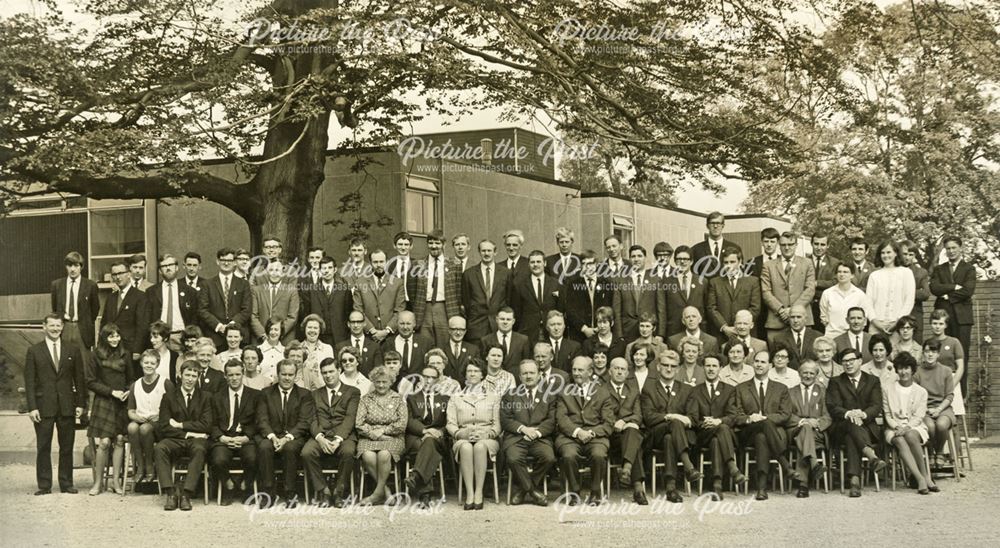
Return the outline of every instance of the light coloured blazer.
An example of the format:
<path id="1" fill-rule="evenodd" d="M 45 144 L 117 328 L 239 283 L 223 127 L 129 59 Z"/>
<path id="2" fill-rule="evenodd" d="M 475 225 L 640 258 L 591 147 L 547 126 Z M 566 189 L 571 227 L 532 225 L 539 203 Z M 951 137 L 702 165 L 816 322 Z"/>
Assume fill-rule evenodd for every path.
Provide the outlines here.
<path id="1" fill-rule="evenodd" d="M 265 326 L 270 319 L 281 322 L 284 335 L 281 340 L 286 345 L 295 339 L 299 307 L 299 292 L 291 285 L 283 281 L 279 285 L 272 302 L 270 294 L 270 282 L 262 282 L 251 287 L 252 299 L 251 328 L 257 337 L 262 337 L 266 335 Z"/>
<path id="2" fill-rule="evenodd" d="M 928 439 L 928 433 L 923 421 L 927 411 L 927 390 L 914 382 L 911 389 L 915 391 L 915 397 L 911 400 L 908 408 L 904 408 L 900 399 L 898 390 L 899 384 L 895 383 L 882 385 L 883 396 L 882 401 L 886 432 L 893 431 L 905 424 L 921 433 L 921 437 L 924 442 Z"/>
<path id="3" fill-rule="evenodd" d="M 499 414 L 500 408 L 500 396 L 490 392 L 478 392 L 472 393 L 463 392 L 452 394 L 448 401 L 446 430 L 452 437 L 458 439 L 462 431 L 468 429 L 485 431 L 488 438 L 495 439 L 499 436 L 501 430 Z"/>
<path id="4" fill-rule="evenodd" d="M 783 262 L 780 258 L 765 264 L 761 274 L 761 283 L 762 297 L 768 308 L 768 312 L 765 327 L 769 329 L 780 329 L 786 327 L 778 313 L 781 308 L 800 304 L 805 310 L 806 325 L 814 325 L 811 308 L 811 303 L 815 294 L 816 286 L 815 270 L 811 261 L 802 257 L 796 256 L 792 258 L 792 267 L 787 277 L 782 266 Z"/>
<path id="5" fill-rule="evenodd" d="M 826 403 L 826 388 L 818 383 L 814 383 L 810 388 L 812 394 L 810 397 L 808 409 L 805 405 L 802 393 L 802 384 L 789 388 L 789 394 L 792 404 L 792 412 L 790 417 L 788 427 L 796 427 L 800 419 L 807 418 L 814 418 L 819 420 L 819 432 L 827 430 L 832 423 L 832 419 L 828 411 Z"/>
<path id="6" fill-rule="evenodd" d="M 359 278 L 356 285 L 353 304 L 354 310 L 361 312 L 364 316 L 365 322 L 364 332 L 369 333 L 373 330 L 391 329 L 394 333 L 397 329 L 398 312 L 405 310 L 403 282 L 401 278 L 385 274 L 383 278 L 384 284 L 377 284 L 374 276 Z"/>

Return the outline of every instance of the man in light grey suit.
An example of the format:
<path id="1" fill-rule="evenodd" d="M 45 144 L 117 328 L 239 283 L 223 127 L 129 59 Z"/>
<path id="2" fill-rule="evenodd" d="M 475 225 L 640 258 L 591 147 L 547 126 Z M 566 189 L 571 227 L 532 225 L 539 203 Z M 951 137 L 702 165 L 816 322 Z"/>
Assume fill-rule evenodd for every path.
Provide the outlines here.
<path id="1" fill-rule="evenodd" d="M 792 405 L 792 410 L 787 429 L 788 439 L 793 440 L 798 450 L 799 456 L 797 467 L 801 481 L 796 495 L 799 499 L 809 497 L 809 487 L 814 479 L 825 472 L 825 466 L 818 460 L 817 445 L 825 441 L 824 434 L 832 423 L 826 404 L 826 388 L 815 382 L 819 366 L 813 360 L 806 360 L 799 365 L 801 384 L 788 390 Z M 828 455 L 831 448 L 827 447 Z"/>
<path id="2" fill-rule="evenodd" d="M 762 297 L 768 309 L 766 324 L 768 345 L 773 344 L 773 339 L 789 326 L 789 316 L 792 306 L 797 305 L 805 307 L 806 313 L 806 325 L 811 327 L 814 323 L 810 305 L 815 293 L 816 282 L 814 265 L 808 260 L 795 254 L 798 238 L 793 232 L 785 232 L 779 237 L 780 258 L 765 264 L 761 276 L 761 287 Z"/>
<path id="3" fill-rule="evenodd" d="M 364 331 L 375 341 L 380 344 L 388 337 L 397 331 L 398 314 L 405 310 L 405 293 L 402 279 L 387 273 L 385 269 L 387 257 L 384 251 L 378 249 L 371 252 L 369 258 L 372 269 L 372 275 L 359 279 L 354 297 L 353 309 L 364 314 Z"/>
<path id="4" fill-rule="evenodd" d="M 296 325 L 300 303 L 298 291 L 294 285 L 283 278 L 284 266 L 280 259 L 275 258 L 269 263 L 264 280 L 251 288 L 252 299 L 251 327 L 256 337 L 263 339 L 266 334 L 265 326 L 269 320 L 281 321 L 283 337 L 281 342 L 286 345 L 296 338 Z"/>

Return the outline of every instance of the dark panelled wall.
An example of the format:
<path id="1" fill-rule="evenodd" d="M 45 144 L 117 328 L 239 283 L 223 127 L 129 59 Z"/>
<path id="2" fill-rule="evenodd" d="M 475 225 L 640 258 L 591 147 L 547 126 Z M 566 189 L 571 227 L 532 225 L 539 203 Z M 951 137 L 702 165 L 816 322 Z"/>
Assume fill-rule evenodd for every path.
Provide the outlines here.
<path id="1" fill-rule="evenodd" d="M 0 260 L 0 295 L 18 295 L 48 293 L 53 280 L 65 274 L 63 259 L 69 251 L 78 251 L 84 258 L 84 264 L 87 265 L 87 213 L 80 213 L 11 217 L 0 220 L 0 247 L 3 251 Z M 90 276 L 85 270 L 84 275 Z"/>

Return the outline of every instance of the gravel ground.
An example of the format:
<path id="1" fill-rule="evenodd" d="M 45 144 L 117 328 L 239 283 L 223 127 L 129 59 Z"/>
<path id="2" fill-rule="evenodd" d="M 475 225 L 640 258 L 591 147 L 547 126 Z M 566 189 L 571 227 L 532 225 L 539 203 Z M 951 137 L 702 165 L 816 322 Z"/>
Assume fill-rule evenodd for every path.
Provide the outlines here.
<path id="1" fill-rule="evenodd" d="M 57 494 L 34 498 L 34 473 L 31 465 L 0 466 L 0 546 L 46 546 L 115 544 L 119 546 L 150 545 L 274 546 L 281 542 L 339 541 L 347 535 L 368 545 L 455 546 L 501 545 L 505 546 L 612 545 L 623 546 L 665 542 L 699 545 L 802 545 L 817 537 L 841 544 L 937 546 L 994 545 L 1000 537 L 997 509 L 1000 502 L 1000 448 L 991 447 L 975 450 L 976 469 L 960 482 L 942 478 L 940 495 L 919 496 L 909 489 L 891 492 L 887 486 L 877 494 L 870 485 L 861 499 L 851 499 L 836 492 L 814 492 L 809 499 L 800 500 L 791 495 L 772 494 L 771 499 L 762 503 L 729 493 L 721 504 L 688 497 L 682 505 L 655 502 L 648 507 L 612 503 L 590 511 L 597 515 L 561 514 L 558 508 L 510 507 L 488 503 L 484 511 L 464 512 L 452 493 L 448 502 L 429 512 L 407 507 L 392 513 L 385 508 L 342 510 L 302 507 L 293 513 L 253 512 L 242 506 L 221 507 L 195 500 L 193 512 L 163 512 L 160 497 L 134 494 L 124 498 L 108 493 L 92 498 L 85 494 L 91 483 L 89 470 L 76 470 L 77 495 Z M 616 499 L 626 494 L 615 490 Z"/>

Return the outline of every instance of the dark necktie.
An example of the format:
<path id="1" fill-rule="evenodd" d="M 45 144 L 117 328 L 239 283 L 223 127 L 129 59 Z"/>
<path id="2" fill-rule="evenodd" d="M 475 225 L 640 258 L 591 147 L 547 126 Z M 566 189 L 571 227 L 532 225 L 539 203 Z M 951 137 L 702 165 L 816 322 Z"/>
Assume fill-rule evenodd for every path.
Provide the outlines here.
<path id="1" fill-rule="evenodd" d="M 186 399 L 185 404 L 186 409 L 190 409 L 192 393 L 188 392 L 185 395 Z"/>
<path id="2" fill-rule="evenodd" d="M 118 296 L 118 300 L 116 308 L 116 316 L 120 313 L 125 296 L 125 291 L 127 290 L 121 290 Z"/>
<path id="3" fill-rule="evenodd" d="M 281 410 L 284 416 L 287 404 L 288 396 L 288 392 L 283 390 L 282 389 Z"/>
<path id="4" fill-rule="evenodd" d="M 528 405 L 530 410 L 534 410 L 535 398 L 535 389 L 531 389 L 530 391 L 529 389 L 528 400 Z"/>
<path id="5" fill-rule="evenodd" d="M 542 290 L 541 279 L 535 276 L 536 294 L 536 300 L 540 305 L 542 302 Z"/>
<path id="6" fill-rule="evenodd" d="M 858 387 L 858 378 L 853 378 L 851 379 L 853 386 L 854 390 L 856 391 Z"/>
<path id="7" fill-rule="evenodd" d="M 802 352 L 802 335 L 800 331 L 796 331 L 795 334 L 797 350 L 800 356 L 801 356 Z"/>
<path id="8" fill-rule="evenodd" d="M 362 352 L 363 352 L 361 340 L 356 338 L 355 341 L 355 346 L 354 344 L 355 349 L 359 354 L 359 359 Z"/>
<path id="9" fill-rule="evenodd" d="M 485 289 L 488 302 L 491 298 L 492 294 L 492 283 L 493 279 L 492 272 L 492 265 L 486 265 L 486 271 L 484 281 Z"/>
<path id="10" fill-rule="evenodd" d="M 554 342 L 553 349 L 553 355 L 556 360 L 558 360 L 560 344 L 560 340 L 559 342 L 558 340 Z"/>
<path id="11" fill-rule="evenodd" d="M 764 388 L 763 382 L 758 382 L 758 394 L 759 400 L 760 412 L 763 412 L 764 408 L 765 393 Z"/>
<path id="12" fill-rule="evenodd" d="M 507 343 L 507 338 L 508 336 L 505 332 L 502 336 L 502 340 L 501 342 L 503 349 L 505 358 L 508 353 L 509 353 L 509 349 Z"/>
<path id="13" fill-rule="evenodd" d="M 616 385 L 616 389 L 619 399 L 623 399 L 623 385 Z"/>
<path id="14" fill-rule="evenodd" d="M 855 349 L 859 354 L 860 355 L 862 351 L 861 348 L 861 335 L 856 335 L 855 338 Z"/>
<path id="15" fill-rule="evenodd" d="M 404 345 L 402 359 L 402 364 L 406 367 L 406 371 L 409 371 L 410 351 L 410 341 L 409 337 L 404 337 L 403 341 Z"/>
<path id="16" fill-rule="evenodd" d="M 438 276 L 436 270 L 438 267 L 438 262 L 436 258 L 430 260 L 433 262 L 431 264 L 430 274 L 432 278 L 431 283 L 431 302 L 437 302 L 438 298 Z"/>
<path id="17" fill-rule="evenodd" d="M 226 309 L 228 316 L 228 310 L 229 288 L 229 284 L 228 279 L 224 277 L 222 280 L 222 288 L 223 292 L 224 306 Z"/>
<path id="18" fill-rule="evenodd" d="M 714 383 L 710 383 L 708 384 L 709 394 L 709 401 L 710 403 L 714 401 L 715 389 L 716 384 Z"/>
<path id="19" fill-rule="evenodd" d="M 719 257 L 719 246 L 718 242 L 715 242 L 714 245 L 713 252 L 713 256 L 718 259 Z"/>
<path id="20" fill-rule="evenodd" d="M 425 406 L 423 418 L 426 420 L 432 416 L 432 405 L 431 396 L 428 392 L 425 397 Z"/>
<path id="21" fill-rule="evenodd" d="M 334 407 L 334 401 L 336 393 L 335 391 L 331 390 L 329 390 L 329 407 L 332 408 Z"/>
<path id="22" fill-rule="evenodd" d="M 784 270 L 784 274 L 786 278 L 787 278 L 792 268 L 792 264 L 790 260 L 786 260 L 785 263 Z"/>
<path id="23" fill-rule="evenodd" d="M 74 321 L 76 314 L 76 297 L 74 291 L 76 280 L 71 278 L 69 290 L 69 296 L 68 311 L 67 313 L 69 321 Z"/>
<path id="24" fill-rule="evenodd" d="M 684 292 L 685 298 L 686 299 L 690 298 L 689 297 L 689 293 L 688 276 L 687 272 L 682 275 L 682 287 Z"/>
<path id="25" fill-rule="evenodd" d="M 237 422 L 237 418 L 239 411 L 239 393 L 234 393 L 234 397 L 233 410 L 230 424 L 229 429 L 233 431 L 236 427 Z"/>
<path id="26" fill-rule="evenodd" d="M 810 395 L 811 395 L 808 387 L 803 386 L 803 397 L 804 405 L 805 409 L 809 410 L 810 399 Z"/>

